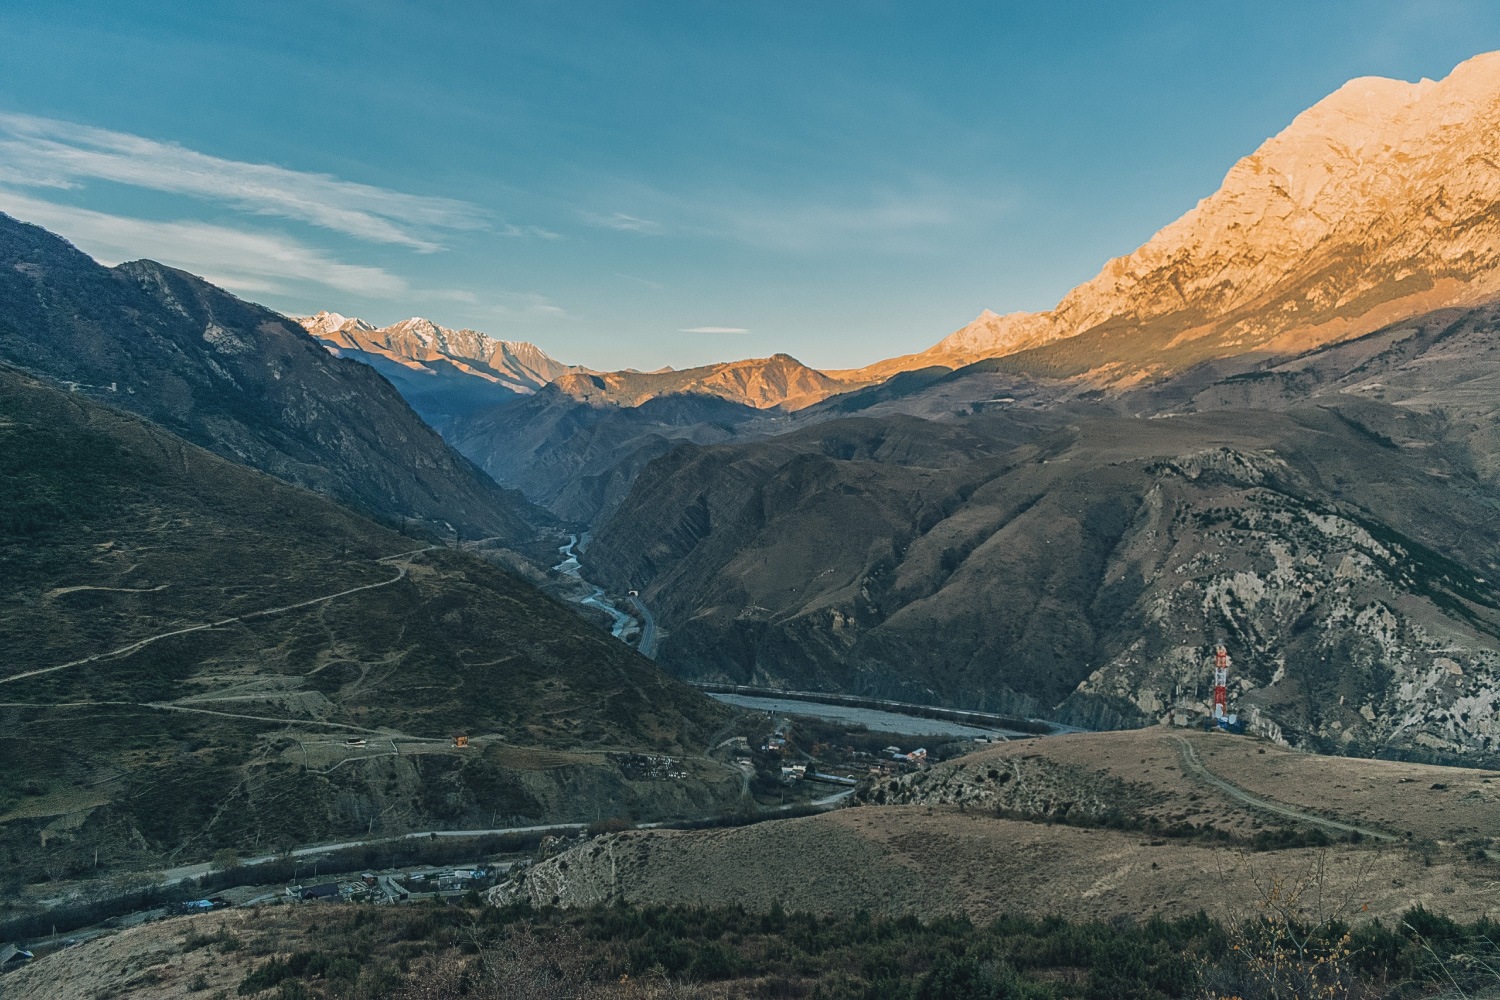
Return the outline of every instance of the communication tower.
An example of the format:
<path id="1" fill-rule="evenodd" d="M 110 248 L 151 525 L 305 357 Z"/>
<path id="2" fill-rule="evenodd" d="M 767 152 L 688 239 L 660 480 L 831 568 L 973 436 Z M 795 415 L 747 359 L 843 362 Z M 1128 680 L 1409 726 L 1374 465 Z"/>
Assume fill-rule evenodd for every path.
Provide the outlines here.
<path id="1" fill-rule="evenodd" d="M 1225 719 L 1227 715 L 1227 680 L 1230 658 L 1224 645 L 1220 644 L 1216 649 L 1214 674 L 1213 705 L 1212 713 L 1214 719 Z"/>

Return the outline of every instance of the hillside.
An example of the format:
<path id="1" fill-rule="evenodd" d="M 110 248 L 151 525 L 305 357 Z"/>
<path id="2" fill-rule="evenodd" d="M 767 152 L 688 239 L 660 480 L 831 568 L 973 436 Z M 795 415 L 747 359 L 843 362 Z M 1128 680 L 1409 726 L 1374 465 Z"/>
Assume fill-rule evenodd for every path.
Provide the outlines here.
<path id="1" fill-rule="evenodd" d="M 1500 596 L 1490 581 L 1500 544 L 1490 513 L 1496 486 L 1466 464 L 1464 450 L 1424 436 L 1425 424 L 1387 402 L 1348 399 L 1274 412 L 1237 409 L 1150 420 L 1113 416 L 1110 400 L 1056 402 L 1041 411 L 1019 406 L 941 422 L 896 416 L 835 421 L 755 444 L 679 449 L 650 465 L 584 555 L 587 573 L 616 590 L 639 589 L 661 624 L 659 663 L 687 678 L 863 693 L 909 701 L 1031 713 L 1095 727 L 1149 725 L 1181 700 L 1202 707 L 1206 659 L 1217 641 L 1229 642 L 1236 658 L 1234 701 L 1299 746 L 1337 752 L 1490 762 L 1497 751 L 1492 704 L 1500 688 Z"/>
<path id="2" fill-rule="evenodd" d="M 1111 382 L 1130 383 L 1209 359 L 1258 351 L 1287 354 L 1360 335 L 1436 309 L 1476 305 L 1500 295 L 1497 219 L 1500 181 L 1492 165 L 1500 151 L 1500 54 L 1488 53 L 1459 64 L 1445 80 L 1413 83 L 1373 77 L 1354 79 L 1307 111 L 1231 169 L 1220 188 L 1131 254 L 1108 262 L 1096 278 L 1072 290 L 1048 313 L 986 313 L 927 351 L 870 366 L 856 373 L 867 379 L 934 365 L 957 367 L 988 357 L 1010 356 L 1013 370 L 1058 377 L 1086 374 Z"/>
<path id="3" fill-rule="evenodd" d="M 464 416 L 444 426 L 449 441 L 501 483 L 520 489 L 531 499 L 566 520 L 600 524 L 623 499 L 641 468 L 679 443 L 710 444 L 758 438 L 790 428 L 790 414 L 866 383 L 842 381 L 807 367 L 786 355 L 665 372 L 575 372 L 560 376 L 533 396 Z"/>
<path id="4" fill-rule="evenodd" d="M 514 492 L 502 490 L 443 442 L 371 367 L 333 358 L 296 325 L 269 310 L 242 301 L 194 276 L 144 260 L 107 269 L 45 230 L 0 215 L 0 360 L 142 415 L 194 443 L 283 480 L 339 498 L 391 523 L 414 519 L 430 530 L 525 541 L 547 517 Z"/>
<path id="5" fill-rule="evenodd" d="M 493 564 L 400 536 L 328 500 L 224 460 L 141 419 L 0 369 L 0 641 L 6 652 L 0 720 L 8 765 L 0 776 L 0 853 L 7 861 L 7 897 L 26 883 L 74 877 L 99 866 L 106 873 L 198 861 L 223 847 L 262 851 L 365 834 L 593 819 L 620 813 L 701 815 L 740 793 L 738 774 L 693 757 L 728 716 L 727 709 L 665 676 L 648 661 Z M 611 751 L 685 753 L 692 777 L 676 781 L 628 779 Z M 472 737 L 470 749 L 452 747 L 457 732 Z"/>
<path id="6" fill-rule="evenodd" d="M 1304 916 L 1341 910 L 1345 918 L 1392 920 L 1415 905 L 1471 920 L 1488 912 L 1483 898 L 1500 865 L 1493 834 L 1500 809 L 1497 774 L 1412 764 L 1310 757 L 1259 740 L 1155 728 L 1142 731 L 1021 740 L 877 784 L 863 793 L 866 804 L 817 816 L 728 830 L 627 832 L 594 839 L 537 865 L 490 893 L 496 903 L 519 899 L 577 908 L 623 900 L 639 905 L 679 900 L 840 914 L 858 910 L 933 919 L 956 913 L 981 923 L 1000 913 L 1079 920 L 1181 918 L 1200 912 L 1229 921 L 1260 915 L 1267 887 L 1279 877 L 1283 892 L 1303 895 Z M 1339 818 L 1372 831 L 1357 838 L 1315 821 Z M 1212 783 L 1228 775 L 1230 788 L 1253 787 L 1254 807 Z M 1267 806 L 1307 814 L 1311 820 L 1294 819 Z"/>

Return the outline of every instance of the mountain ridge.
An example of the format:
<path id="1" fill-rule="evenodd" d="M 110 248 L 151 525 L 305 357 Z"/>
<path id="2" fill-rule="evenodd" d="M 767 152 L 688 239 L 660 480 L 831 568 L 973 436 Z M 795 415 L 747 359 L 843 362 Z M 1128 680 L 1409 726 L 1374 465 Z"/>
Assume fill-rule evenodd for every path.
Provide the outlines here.
<path id="1" fill-rule="evenodd" d="M 108 269 L 47 230 L 0 215 L 0 360 L 141 415 L 222 456 L 341 500 L 394 523 L 414 519 L 430 530 L 526 541 L 551 519 L 515 492 L 504 490 L 444 442 L 385 380 L 367 366 L 334 358 L 281 315 L 242 300 L 193 275 L 149 261 L 133 261 Z"/>
<path id="2" fill-rule="evenodd" d="M 453 330 L 417 316 L 380 329 L 361 319 L 324 310 L 312 316 L 294 318 L 313 336 L 332 348 L 375 354 L 417 371 L 428 370 L 427 362 L 447 362 L 463 373 L 498 384 L 522 394 L 532 392 L 561 375 L 579 369 L 556 360 L 531 342 L 499 340 L 470 329 Z"/>
<path id="3" fill-rule="evenodd" d="M 1190 362 L 1250 350 L 1291 353 L 1371 332 L 1393 322 L 1446 307 L 1470 307 L 1500 295 L 1494 207 L 1499 201 L 1500 53 L 1486 53 L 1462 62 L 1442 81 L 1405 82 L 1377 77 L 1356 78 L 1296 117 L 1289 126 L 1231 167 L 1219 188 L 1132 253 L 1107 262 L 1098 276 L 1068 292 L 1054 309 L 1040 313 L 983 314 L 926 351 L 870 365 L 860 372 L 872 378 L 940 363 L 954 368 L 986 358 L 1014 355 L 1087 334 L 1097 341 L 1052 370 L 1073 376 L 1095 371 L 1109 380 L 1135 378 L 1173 366 L 1142 353 L 1168 352 Z"/>

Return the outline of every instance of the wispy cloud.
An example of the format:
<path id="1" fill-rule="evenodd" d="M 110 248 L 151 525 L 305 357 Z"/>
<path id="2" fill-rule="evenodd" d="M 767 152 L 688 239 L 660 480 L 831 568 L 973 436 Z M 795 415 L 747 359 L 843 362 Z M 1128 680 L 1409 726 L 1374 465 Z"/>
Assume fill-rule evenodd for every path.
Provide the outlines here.
<path id="1" fill-rule="evenodd" d="M 747 334 L 751 331 L 745 328 L 722 327 L 710 326 L 705 326 L 701 327 L 687 328 L 678 331 L 683 333 L 704 334 Z"/>
<path id="2" fill-rule="evenodd" d="M 541 227 L 532 225 L 522 226 L 506 223 L 499 227 L 500 234 L 509 237 L 533 237 L 551 240 L 562 239 L 561 234 L 547 230 Z"/>
<path id="3" fill-rule="evenodd" d="M 442 249 L 432 236 L 435 230 L 471 230 L 489 227 L 488 213 L 478 206 L 455 199 L 407 194 L 322 174 L 210 156 L 176 144 L 158 142 L 139 136 L 23 114 L 0 113 L 0 180 L 13 185 L 69 188 L 83 179 L 97 179 L 220 202 L 251 213 L 299 220 L 366 241 L 406 245 L 425 252 Z M 512 235 L 557 236 L 533 227 L 505 226 L 501 230 Z"/>
<path id="4" fill-rule="evenodd" d="M 281 235 L 249 231 L 194 221 L 163 222 L 120 216 L 44 201 L 0 188 L 0 211 L 58 232 L 103 263 L 112 264 L 128 259 L 147 257 L 197 273 L 218 285 L 243 294 L 271 294 L 287 292 L 289 284 L 309 282 L 349 293 L 384 298 L 400 298 L 410 293 L 407 281 L 378 267 L 342 263 L 323 252 Z"/>
<path id="5" fill-rule="evenodd" d="M 606 215 L 580 211 L 580 217 L 587 223 L 598 227 L 653 235 L 662 233 L 664 228 L 660 222 L 645 219 L 617 212 Z"/>
<path id="6" fill-rule="evenodd" d="M 666 223 L 650 223 L 652 230 L 732 241 L 768 251 L 801 254 L 836 252 L 930 253 L 948 249 L 954 233 L 989 226 L 1021 202 L 1018 191 L 976 190 L 939 178 L 918 176 L 862 189 L 843 188 L 789 193 L 756 192 L 738 188 L 671 192 L 640 183 L 614 182 L 612 195 L 643 206 Z M 629 228 L 630 216 L 592 216 L 584 213 L 586 221 L 612 228 Z"/>

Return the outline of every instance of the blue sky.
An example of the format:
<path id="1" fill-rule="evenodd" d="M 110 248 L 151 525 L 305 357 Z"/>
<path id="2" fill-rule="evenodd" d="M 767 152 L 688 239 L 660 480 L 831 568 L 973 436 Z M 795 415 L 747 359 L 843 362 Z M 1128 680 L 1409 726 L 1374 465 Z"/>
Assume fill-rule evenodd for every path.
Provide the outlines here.
<path id="1" fill-rule="evenodd" d="M 0 17 L 0 210 L 54 229 L 107 263 L 146 255 L 188 269 L 289 314 L 329 308 L 384 324 L 413 315 L 536 343 L 564 361 L 602 367 L 680 366 L 785 351 L 819 367 L 849 367 L 927 347 L 983 310 L 1043 309 L 1214 190 L 1230 165 L 1351 76 L 1441 77 L 1463 58 L 1500 47 L 1500 3 L 1450 1 L 1327 3 L 532 3 L 11 3 Z"/>

